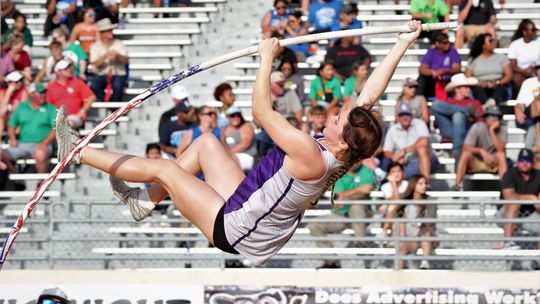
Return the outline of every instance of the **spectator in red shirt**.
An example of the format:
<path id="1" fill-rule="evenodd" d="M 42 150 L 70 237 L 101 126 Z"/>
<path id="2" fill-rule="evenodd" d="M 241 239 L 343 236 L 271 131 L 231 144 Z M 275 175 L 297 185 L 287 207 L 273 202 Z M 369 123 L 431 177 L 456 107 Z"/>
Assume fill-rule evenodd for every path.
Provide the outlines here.
<path id="1" fill-rule="evenodd" d="M 77 128 L 81 127 L 86 119 L 87 112 L 90 108 L 92 103 L 96 100 L 96 97 L 90 88 L 80 79 L 73 76 L 74 69 L 73 64 L 69 59 L 62 59 L 55 65 L 54 70 L 57 76 L 55 80 L 49 83 L 47 87 L 46 100 L 58 108 L 62 105 L 66 106 L 68 117 L 70 124 L 73 128 Z"/>
<path id="2" fill-rule="evenodd" d="M 18 104 L 24 101 L 28 98 L 28 93 L 24 86 L 24 78 L 21 72 L 17 71 L 13 71 L 6 76 L 5 80 L 7 84 L 7 87 L 3 89 L 0 89 L 0 134 L 2 134 L 4 130 L 5 124 L 9 119 L 10 114 L 14 111 Z"/>
<path id="3" fill-rule="evenodd" d="M 25 44 L 23 35 L 17 34 L 13 34 L 9 36 L 8 41 L 3 47 L 4 47 L 5 54 L 0 62 L 0 65 L 10 65 L 10 61 L 12 63 L 15 69 L 22 72 L 26 79 L 30 81 L 32 77 L 31 60 L 29 55 L 23 48 Z"/>
<path id="4" fill-rule="evenodd" d="M 434 115 L 442 136 L 453 141 L 452 157 L 457 158 L 462 150 L 462 146 L 469 128 L 474 121 L 469 120 L 470 116 L 473 118 L 483 116 L 484 111 L 480 103 L 477 99 L 472 99 L 469 97 L 471 92 L 471 86 L 477 85 L 478 81 L 475 77 L 467 77 L 462 73 L 452 76 L 451 80 L 446 87 L 446 91 L 453 91 L 454 96 L 445 101 L 435 100 L 432 105 L 431 111 Z"/>

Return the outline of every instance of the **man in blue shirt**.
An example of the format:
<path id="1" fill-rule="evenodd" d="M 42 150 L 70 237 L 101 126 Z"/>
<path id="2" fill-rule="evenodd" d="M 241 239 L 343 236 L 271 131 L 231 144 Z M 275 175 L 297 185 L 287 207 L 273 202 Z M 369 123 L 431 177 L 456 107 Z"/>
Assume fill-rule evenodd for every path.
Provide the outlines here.
<path id="1" fill-rule="evenodd" d="M 318 0 L 311 3 L 308 10 L 308 24 L 314 26 L 314 30 L 313 33 L 327 32 L 330 31 L 333 24 L 337 23 L 339 17 L 339 13 L 341 8 L 342 2 L 341 0 Z"/>

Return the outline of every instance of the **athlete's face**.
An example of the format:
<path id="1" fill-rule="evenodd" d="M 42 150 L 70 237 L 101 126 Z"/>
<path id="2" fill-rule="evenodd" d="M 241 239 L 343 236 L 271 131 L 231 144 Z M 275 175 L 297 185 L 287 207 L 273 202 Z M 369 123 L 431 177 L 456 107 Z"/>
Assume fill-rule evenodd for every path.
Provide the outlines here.
<path id="1" fill-rule="evenodd" d="M 325 129 L 323 131 L 326 140 L 330 142 L 334 142 L 343 141 L 342 134 L 344 127 L 348 121 L 348 117 L 350 110 L 348 110 L 336 115 L 332 115 L 328 116 L 328 117 Z"/>

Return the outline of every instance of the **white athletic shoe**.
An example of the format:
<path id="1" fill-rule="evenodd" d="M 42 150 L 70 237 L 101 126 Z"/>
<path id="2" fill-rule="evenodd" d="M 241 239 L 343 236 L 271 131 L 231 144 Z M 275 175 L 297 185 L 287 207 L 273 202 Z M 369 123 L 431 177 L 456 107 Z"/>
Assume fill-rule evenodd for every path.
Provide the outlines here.
<path id="1" fill-rule="evenodd" d="M 57 145 L 57 157 L 60 162 L 76 145 L 80 139 L 78 133 L 70 127 L 67 117 L 65 106 L 61 106 L 58 110 L 56 118 L 55 125 Z M 79 152 L 74 157 L 68 164 L 80 164 L 81 157 Z"/>
<path id="2" fill-rule="evenodd" d="M 126 183 L 119 179 L 111 175 L 109 179 L 113 193 L 126 205 L 127 205 L 133 217 L 137 222 L 142 220 L 151 214 L 152 210 L 142 206 L 139 203 L 139 193 L 143 190 L 138 187 L 129 187 Z"/>

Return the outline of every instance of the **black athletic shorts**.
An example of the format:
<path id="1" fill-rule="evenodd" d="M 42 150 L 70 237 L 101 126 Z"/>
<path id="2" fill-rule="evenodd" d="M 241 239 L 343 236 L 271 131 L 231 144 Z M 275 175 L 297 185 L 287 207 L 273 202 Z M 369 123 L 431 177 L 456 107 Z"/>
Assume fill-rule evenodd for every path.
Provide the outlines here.
<path id="1" fill-rule="evenodd" d="M 224 223 L 224 213 L 225 203 L 218 213 L 216 217 L 214 225 L 213 238 L 214 246 L 225 252 L 233 254 L 239 254 L 230 244 L 227 239 L 225 234 Z"/>

